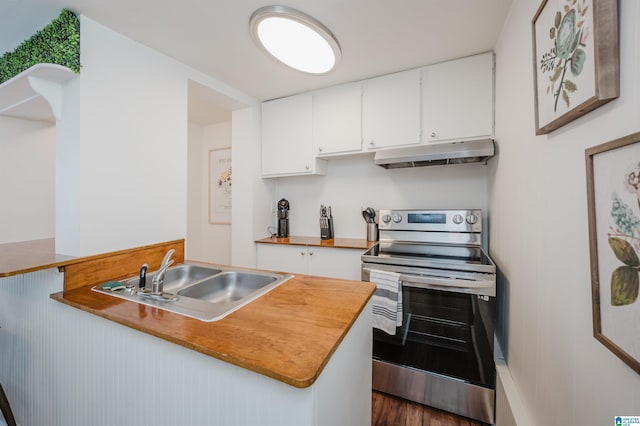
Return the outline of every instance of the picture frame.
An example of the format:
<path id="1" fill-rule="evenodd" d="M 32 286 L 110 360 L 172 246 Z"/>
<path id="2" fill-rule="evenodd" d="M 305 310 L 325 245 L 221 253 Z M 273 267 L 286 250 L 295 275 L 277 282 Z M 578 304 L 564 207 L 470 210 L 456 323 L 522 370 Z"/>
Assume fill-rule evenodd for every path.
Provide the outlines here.
<path id="1" fill-rule="evenodd" d="M 587 191 L 593 330 L 594 337 L 640 375 L 640 301 L 638 296 L 640 261 L 640 132 L 638 132 L 585 150 L 587 181 Z"/>
<path id="2" fill-rule="evenodd" d="M 224 148 L 209 150 L 209 224 L 231 224 L 232 198 L 232 160 L 230 148 Z"/>
<path id="3" fill-rule="evenodd" d="M 532 21 L 533 65 L 535 122 L 535 135 L 547 134 L 582 116 L 619 96 L 619 64 L 618 9 L 617 0 L 543 0 Z"/>

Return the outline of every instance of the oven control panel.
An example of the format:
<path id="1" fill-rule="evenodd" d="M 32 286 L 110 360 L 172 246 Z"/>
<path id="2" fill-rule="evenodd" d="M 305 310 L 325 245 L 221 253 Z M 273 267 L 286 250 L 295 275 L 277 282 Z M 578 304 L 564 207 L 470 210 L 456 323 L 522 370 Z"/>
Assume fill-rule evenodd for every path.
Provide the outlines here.
<path id="1" fill-rule="evenodd" d="M 379 229 L 384 230 L 423 231 L 454 232 L 482 232 L 482 211 L 477 209 L 472 210 L 380 210 L 379 219 Z"/>

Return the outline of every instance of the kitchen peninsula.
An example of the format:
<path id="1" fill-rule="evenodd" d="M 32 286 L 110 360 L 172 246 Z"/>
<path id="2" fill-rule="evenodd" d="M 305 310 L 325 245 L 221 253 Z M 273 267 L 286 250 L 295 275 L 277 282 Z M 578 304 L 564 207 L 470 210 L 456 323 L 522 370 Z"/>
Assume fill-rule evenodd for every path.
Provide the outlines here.
<path id="1" fill-rule="evenodd" d="M 370 298 L 375 286 L 367 283 L 298 275 L 219 321 L 204 322 L 162 310 L 91 292 L 91 273 L 85 273 L 87 285 L 63 289 L 63 274 L 56 269 L 81 265 L 83 259 L 54 257 L 55 262 L 44 262 L 41 270 L 31 267 L 27 273 L 12 274 L 4 265 L 0 279 L 0 344 L 2 359 L 13 360 L 1 368 L 18 371 L 23 367 L 35 372 L 26 376 L 26 383 L 6 383 L 4 388 L 25 390 L 11 402 L 24 424 L 54 423 L 59 424 L 189 424 L 370 425 L 371 353 L 371 317 Z M 108 266 L 108 255 L 86 258 Z M 67 284 L 73 281 L 72 277 L 65 277 Z M 43 393 L 41 388 L 57 390 Z M 8 371 L 9 378 L 19 377 Z"/>

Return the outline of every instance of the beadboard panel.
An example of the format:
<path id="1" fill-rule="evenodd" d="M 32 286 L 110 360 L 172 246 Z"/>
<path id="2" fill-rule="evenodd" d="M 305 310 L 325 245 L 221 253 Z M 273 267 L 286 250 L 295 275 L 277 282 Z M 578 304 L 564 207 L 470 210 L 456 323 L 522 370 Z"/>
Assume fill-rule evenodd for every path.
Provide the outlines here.
<path id="1" fill-rule="evenodd" d="M 319 401 L 331 394 L 331 383 L 322 377 L 317 386 L 299 389 L 76 309 L 50 299 L 48 295 L 63 288 L 63 274 L 54 269 L 0 279 L 0 379 L 11 403 L 16 418 L 20 426 L 58 425 L 71 426 L 154 425 L 310 425 L 325 424 L 322 419 L 336 418 L 330 413 L 333 402 L 343 413 L 350 402 L 347 395 L 356 393 L 348 382 L 340 383 L 340 401 L 331 400 L 325 409 L 318 410 Z M 370 353 L 370 346 L 352 338 L 354 334 L 349 332 L 325 369 L 326 379 L 342 376 L 361 367 L 352 365 L 353 350 Z M 370 326 L 370 315 L 361 315 L 354 325 L 354 331 Z M 367 378 L 364 370 L 357 373 L 360 383 Z M 369 417 L 353 424 L 369 424 Z M 371 400 L 368 392 L 362 400 Z"/>

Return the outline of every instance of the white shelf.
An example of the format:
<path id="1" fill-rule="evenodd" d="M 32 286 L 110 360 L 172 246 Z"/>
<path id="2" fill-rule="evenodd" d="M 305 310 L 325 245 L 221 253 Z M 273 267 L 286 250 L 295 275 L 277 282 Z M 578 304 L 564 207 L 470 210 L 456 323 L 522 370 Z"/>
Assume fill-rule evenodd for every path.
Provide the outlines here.
<path id="1" fill-rule="evenodd" d="M 62 85 L 77 75 L 67 67 L 54 64 L 37 64 L 0 85 L 0 115 L 17 118 L 32 120 L 53 122 L 62 115 Z"/>

